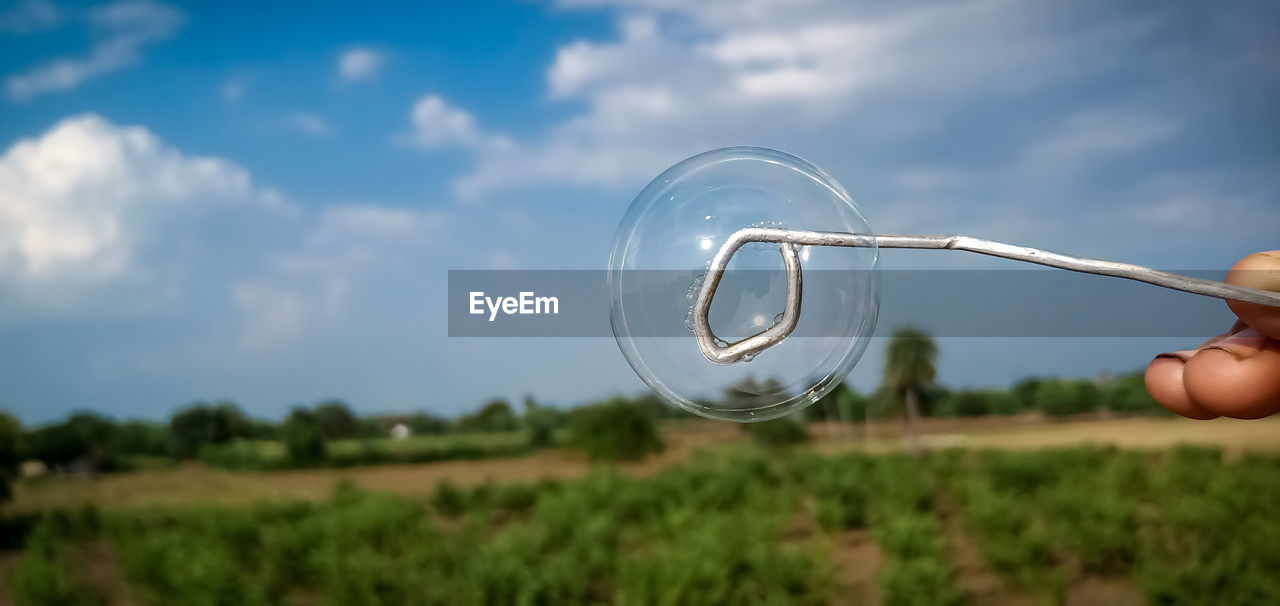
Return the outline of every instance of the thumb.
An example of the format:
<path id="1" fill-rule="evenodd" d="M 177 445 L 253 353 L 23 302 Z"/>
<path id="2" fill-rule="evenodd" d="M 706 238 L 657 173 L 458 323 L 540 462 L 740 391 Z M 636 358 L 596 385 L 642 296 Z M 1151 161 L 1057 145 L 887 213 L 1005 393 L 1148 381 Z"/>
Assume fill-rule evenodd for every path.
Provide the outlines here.
<path id="1" fill-rule="evenodd" d="M 1270 251 L 1251 254 L 1235 264 L 1228 273 L 1225 280 L 1228 283 L 1265 290 L 1280 292 L 1280 251 Z M 1227 301 L 1228 306 L 1243 322 L 1259 332 L 1275 339 L 1280 339 L 1280 308 L 1237 301 Z"/>

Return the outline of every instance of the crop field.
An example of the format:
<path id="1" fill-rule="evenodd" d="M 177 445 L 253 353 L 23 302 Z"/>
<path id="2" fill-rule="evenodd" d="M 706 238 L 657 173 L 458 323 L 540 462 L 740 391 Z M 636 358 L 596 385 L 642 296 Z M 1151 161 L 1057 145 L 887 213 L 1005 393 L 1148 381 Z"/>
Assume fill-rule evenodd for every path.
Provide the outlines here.
<path id="1" fill-rule="evenodd" d="M 47 478 L 18 483 L 13 503 L 0 507 L 0 513 L 75 508 L 88 504 L 111 508 L 195 504 L 246 504 L 264 500 L 314 500 L 327 498 L 338 482 L 351 482 L 363 489 L 414 496 L 429 495 L 439 481 L 448 480 L 461 485 L 574 478 L 588 474 L 592 466 L 575 453 L 555 449 L 518 456 L 412 464 L 360 466 L 332 469 L 229 471 L 198 464 L 178 464 L 158 469 L 85 478 Z M 1093 444 L 1142 449 L 1161 449 L 1180 444 L 1195 444 L 1222 448 L 1230 457 L 1245 452 L 1280 452 L 1280 420 L 1245 421 L 1221 419 L 1208 422 L 1140 417 L 1108 420 L 1046 423 L 1042 418 L 923 419 L 926 444 L 933 447 L 961 446 L 970 448 L 1018 450 Z M 666 424 L 663 434 L 666 450 L 641 462 L 619 466 L 628 475 L 649 475 L 666 466 L 681 463 L 702 452 L 735 447 L 747 439 L 735 424 L 692 421 Z M 903 449 L 900 421 L 852 425 L 811 425 L 812 449 L 825 454 L 897 452 Z M 436 436 L 417 437 L 401 442 L 381 441 L 391 446 L 421 450 L 459 443 L 520 447 L 518 433 L 499 433 L 486 435 Z M 259 443 L 268 454 L 280 450 L 279 444 Z M 353 448 L 359 441 L 341 441 L 333 449 Z"/>
<path id="2" fill-rule="evenodd" d="M 461 485 L 445 479 L 421 496 L 367 491 L 342 482 L 322 500 L 114 509 L 87 507 L 13 517 L 5 531 L 24 537 L 22 555 L 8 557 L 8 599 L 20 604 L 135 603 L 170 604 L 742 604 L 1186 603 L 1243 604 L 1280 603 L 1280 529 L 1273 508 L 1280 499 L 1280 457 L 1270 453 L 1224 457 L 1221 449 L 1185 446 L 1161 451 L 1140 451 L 1091 446 L 1026 452 L 952 449 L 925 455 L 778 453 L 740 444 L 638 477 L 604 466 L 577 478 Z"/>

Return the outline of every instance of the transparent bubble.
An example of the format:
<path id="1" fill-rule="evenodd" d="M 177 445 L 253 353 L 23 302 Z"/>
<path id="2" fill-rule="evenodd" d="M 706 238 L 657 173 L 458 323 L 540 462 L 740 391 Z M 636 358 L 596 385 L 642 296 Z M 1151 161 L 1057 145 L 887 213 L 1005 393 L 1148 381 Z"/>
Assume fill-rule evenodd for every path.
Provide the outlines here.
<path id="1" fill-rule="evenodd" d="M 800 158 L 767 148 L 735 147 L 706 152 L 675 165 L 653 180 L 634 200 L 618 228 L 610 259 L 611 319 L 620 350 L 639 376 L 664 399 L 693 413 L 712 418 L 752 422 L 778 417 L 810 405 L 835 387 L 858 361 L 874 328 L 878 306 L 873 270 L 877 259 L 877 249 L 805 246 L 799 251 L 804 282 L 800 321 L 792 335 L 749 360 L 729 365 L 715 365 L 701 354 L 692 331 L 693 309 L 712 258 L 731 233 L 750 226 L 873 234 L 872 230 L 847 192 L 831 177 Z M 777 244 L 754 243 L 743 246 L 733 257 L 714 296 L 709 318 L 719 346 L 759 333 L 781 317 L 787 285 Z"/>

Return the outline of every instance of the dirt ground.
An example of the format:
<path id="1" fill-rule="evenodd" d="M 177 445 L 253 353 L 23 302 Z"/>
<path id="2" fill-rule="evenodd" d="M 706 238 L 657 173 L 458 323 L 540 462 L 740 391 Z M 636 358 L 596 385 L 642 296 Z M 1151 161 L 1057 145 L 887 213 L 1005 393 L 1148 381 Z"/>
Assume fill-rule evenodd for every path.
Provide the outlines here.
<path id="1" fill-rule="evenodd" d="M 21 556 L 22 552 L 18 551 L 0 551 L 0 581 L 7 580 L 9 575 L 13 569 L 18 563 Z M 11 606 L 14 602 L 7 582 L 0 582 L 0 606 Z"/>
<path id="2" fill-rule="evenodd" d="M 446 479 L 462 484 L 523 481 L 581 476 L 592 466 L 575 452 L 554 450 L 520 458 L 361 467 L 333 470 L 309 470 L 266 472 L 233 472 L 216 470 L 195 463 L 164 470 L 117 474 L 94 477 L 49 478 L 18 483 L 9 511 L 27 511 L 94 504 L 104 507 L 129 507 L 195 504 L 230 504 L 272 499 L 321 499 L 331 495 L 335 483 L 346 480 L 366 489 L 406 494 L 425 494 L 433 491 L 437 482 Z M 1048 421 L 1036 415 L 970 419 L 928 419 L 921 422 L 925 447 L 947 447 L 1025 449 L 1096 443 L 1132 448 L 1161 448 L 1181 443 L 1217 445 L 1231 452 L 1280 450 L 1280 420 L 1240 421 L 1235 420 L 1193 421 L 1182 419 L 1081 417 L 1066 421 Z M 698 421 L 688 423 L 667 432 L 665 452 L 644 462 L 622 466 L 624 472 L 645 476 L 673 463 L 681 462 L 702 449 L 717 447 L 746 440 L 736 424 Z M 902 424 L 884 421 L 857 425 L 821 424 L 811 426 L 815 449 L 825 452 L 856 450 L 879 452 L 903 449 Z"/>
<path id="3" fill-rule="evenodd" d="M 961 447 L 979 449 L 1032 449 L 1094 444 L 1139 449 L 1160 449 L 1179 444 L 1195 444 L 1221 447 L 1230 454 L 1245 452 L 1280 451 L 1280 419 L 1274 418 L 1250 421 L 1227 419 L 1200 421 L 1178 418 L 1142 417 L 1116 417 L 1105 414 L 1088 414 L 1055 421 L 1038 414 L 1025 414 L 1008 417 L 926 419 L 921 422 L 923 446 L 927 448 Z M 863 450 L 873 452 L 900 450 L 904 447 L 903 424 L 891 420 L 860 424 L 817 424 L 810 431 L 818 438 L 817 449 L 824 451 Z"/>

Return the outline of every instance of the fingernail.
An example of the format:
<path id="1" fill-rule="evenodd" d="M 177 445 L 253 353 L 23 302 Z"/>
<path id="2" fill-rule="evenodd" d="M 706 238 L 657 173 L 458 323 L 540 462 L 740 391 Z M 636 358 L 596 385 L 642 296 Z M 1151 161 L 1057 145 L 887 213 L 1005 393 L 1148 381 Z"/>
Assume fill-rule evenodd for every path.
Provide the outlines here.
<path id="1" fill-rule="evenodd" d="M 1190 360 L 1197 352 L 1199 350 L 1183 350 L 1179 351 L 1162 353 L 1156 356 L 1157 359 L 1163 358 L 1176 359 L 1186 362 Z"/>
<path id="2" fill-rule="evenodd" d="M 1255 356 L 1267 347 L 1268 337 L 1251 328 L 1248 328 L 1207 345 L 1204 349 L 1218 349 L 1226 352 L 1241 360 Z"/>

